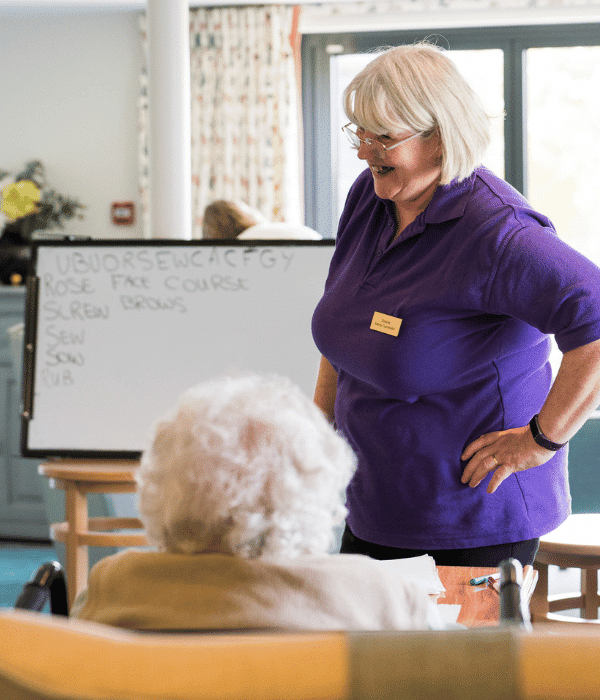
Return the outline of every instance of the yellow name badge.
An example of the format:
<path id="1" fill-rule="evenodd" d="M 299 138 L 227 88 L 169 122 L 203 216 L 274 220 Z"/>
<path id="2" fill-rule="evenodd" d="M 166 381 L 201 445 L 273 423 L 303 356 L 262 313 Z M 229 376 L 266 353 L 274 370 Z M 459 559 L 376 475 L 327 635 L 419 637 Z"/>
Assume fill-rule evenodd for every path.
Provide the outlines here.
<path id="1" fill-rule="evenodd" d="M 373 318 L 371 324 L 370 329 L 397 337 L 399 332 L 402 321 L 402 319 L 384 314 L 379 312 L 374 312 Z"/>

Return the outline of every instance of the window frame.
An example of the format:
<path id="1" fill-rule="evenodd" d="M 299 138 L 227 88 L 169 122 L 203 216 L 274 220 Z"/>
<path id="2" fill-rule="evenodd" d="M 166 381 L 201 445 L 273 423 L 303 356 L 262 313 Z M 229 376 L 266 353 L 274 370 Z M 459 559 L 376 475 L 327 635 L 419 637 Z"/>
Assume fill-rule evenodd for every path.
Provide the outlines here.
<path id="1" fill-rule="evenodd" d="M 330 55 L 363 53 L 374 47 L 413 43 L 427 38 L 441 46 L 455 50 L 500 49 L 504 51 L 505 151 L 505 179 L 526 196 L 527 168 L 525 61 L 528 48 L 600 45 L 600 23 L 529 25 L 500 27 L 442 28 L 438 29 L 303 35 L 302 40 L 302 98 L 304 129 L 304 168 L 305 222 L 327 238 L 335 237 L 337 226 L 334 203 L 336 199 L 332 175 L 331 103 L 330 87 L 331 72 Z"/>

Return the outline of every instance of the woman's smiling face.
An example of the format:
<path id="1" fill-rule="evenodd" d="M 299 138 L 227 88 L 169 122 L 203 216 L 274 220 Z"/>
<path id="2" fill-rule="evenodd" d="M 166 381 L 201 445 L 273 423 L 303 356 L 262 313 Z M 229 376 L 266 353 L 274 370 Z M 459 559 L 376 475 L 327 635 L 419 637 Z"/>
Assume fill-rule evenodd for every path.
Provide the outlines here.
<path id="1" fill-rule="evenodd" d="M 371 139 L 380 143 L 387 148 L 405 140 L 397 147 L 378 154 L 377 150 L 362 141 L 357 153 L 359 159 L 366 161 L 372 173 L 376 193 L 380 198 L 392 200 L 399 209 L 416 206 L 420 200 L 429 198 L 437 186 L 441 172 L 441 144 L 437 134 L 409 139 L 411 133 L 377 135 L 357 128 L 357 133 L 361 139 Z"/>

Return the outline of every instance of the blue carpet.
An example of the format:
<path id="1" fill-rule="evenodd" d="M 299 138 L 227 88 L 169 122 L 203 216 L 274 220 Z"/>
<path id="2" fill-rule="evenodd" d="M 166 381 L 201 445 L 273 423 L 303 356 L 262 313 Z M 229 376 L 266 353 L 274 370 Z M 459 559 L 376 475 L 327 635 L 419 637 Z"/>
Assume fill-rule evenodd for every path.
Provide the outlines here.
<path id="1" fill-rule="evenodd" d="M 46 562 L 58 559 L 53 547 L 35 547 L 6 544 L 0 544 L 0 607 L 13 607 L 15 602 L 21 591 L 24 584 L 28 582 L 39 566 Z M 47 605 L 43 612 L 49 612 L 49 603 Z"/>

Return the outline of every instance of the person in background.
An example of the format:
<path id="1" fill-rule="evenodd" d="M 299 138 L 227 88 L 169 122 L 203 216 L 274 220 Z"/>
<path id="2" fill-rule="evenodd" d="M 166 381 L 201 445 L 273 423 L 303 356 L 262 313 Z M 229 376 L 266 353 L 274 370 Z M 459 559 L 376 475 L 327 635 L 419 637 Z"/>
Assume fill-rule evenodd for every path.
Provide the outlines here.
<path id="1" fill-rule="evenodd" d="M 268 222 L 256 224 L 250 227 L 241 233 L 237 238 L 241 240 L 273 240 L 277 239 L 298 240 L 321 240 L 322 236 L 309 227 L 301 224 L 295 224 L 287 222 Z"/>
<path id="2" fill-rule="evenodd" d="M 202 233 L 204 239 L 229 239 L 236 238 L 249 227 L 259 223 L 266 223 L 266 218 L 257 210 L 238 200 L 217 200 L 206 206 L 203 216 L 203 229 Z"/>
<path id="3" fill-rule="evenodd" d="M 358 468 L 347 490 L 348 517 L 340 551 L 366 554 L 382 560 L 429 553 L 439 565 L 494 566 L 510 556 L 532 565 L 541 536 L 555 529 L 571 512 L 567 470 L 567 444 L 600 401 L 600 269 L 559 239 L 548 217 L 534 210 L 523 196 L 479 163 L 489 140 L 489 120 L 477 98 L 444 51 L 426 42 L 384 50 L 351 81 L 342 98 L 349 123 L 342 129 L 367 167 L 352 185 L 340 222 L 326 290 L 313 315 L 313 337 L 323 356 L 314 400 L 346 438 L 358 457 Z M 564 356 L 553 384 L 549 360 L 551 334 Z"/>
<path id="4" fill-rule="evenodd" d="M 270 222 L 257 210 L 253 209 L 241 201 L 218 200 L 206 206 L 203 221 L 203 239 L 223 239 L 262 240 L 284 239 L 297 240 L 318 240 L 322 238 L 316 231 L 304 225 L 285 222 Z"/>
<path id="5" fill-rule="evenodd" d="M 334 528 L 346 515 L 341 495 L 355 467 L 355 458 L 344 440 L 333 431 L 319 409 L 294 385 L 284 378 L 249 375 L 208 381 L 185 392 L 172 411 L 155 425 L 137 475 L 139 508 L 148 539 L 157 551 L 125 551 L 99 561 L 91 571 L 88 588 L 75 602 L 72 616 L 120 627 L 141 629 L 210 630 L 265 628 L 299 630 L 340 629 L 377 630 L 436 628 L 442 626 L 436 607 L 416 583 L 400 580 L 379 563 L 365 556 L 329 554 Z"/>

